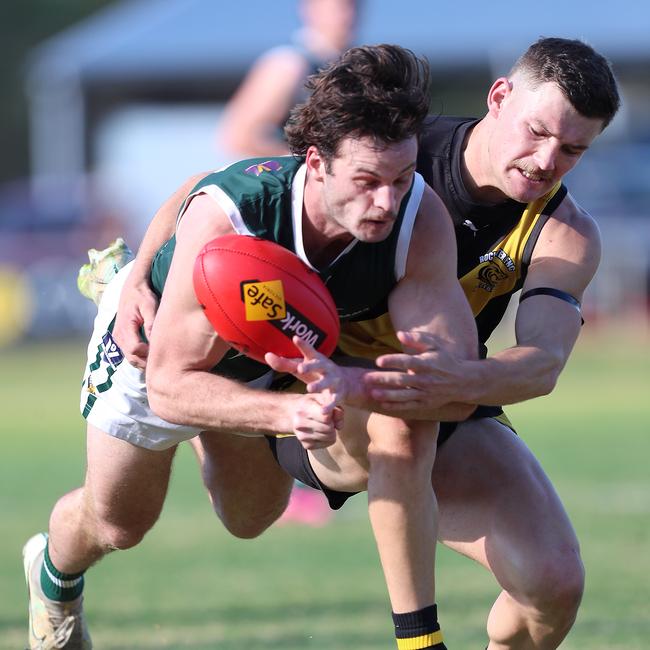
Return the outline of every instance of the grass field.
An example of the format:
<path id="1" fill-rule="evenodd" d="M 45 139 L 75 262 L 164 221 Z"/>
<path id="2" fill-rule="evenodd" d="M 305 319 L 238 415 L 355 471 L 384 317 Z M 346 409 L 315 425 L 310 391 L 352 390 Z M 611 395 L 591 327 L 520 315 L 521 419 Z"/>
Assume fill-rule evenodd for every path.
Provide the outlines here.
<path id="1" fill-rule="evenodd" d="M 363 496 L 356 497 L 326 528 L 277 527 L 253 541 L 234 540 L 222 531 L 203 494 L 191 454 L 184 448 L 177 458 L 173 483 L 161 521 L 137 549 L 113 556 L 90 571 L 87 583 L 87 610 L 96 647 L 100 650 L 148 648 L 330 650 L 387 650 L 394 647 L 387 599 L 367 521 Z M 511 419 L 540 458 L 564 500 L 581 539 L 588 578 L 586 594 L 576 627 L 562 647 L 568 650 L 644 650 L 650 647 L 650 344 L 647 335 L 627 331 L 616 337 L 606 333 L 582 339 L 554 395 L 509 409 Z M 0 504 L 3 522 L 0 547 L 0 649 L 25 648 L 26 632 L 26 600 L 19 549 L 30 534 L 46 527 L 48 514 L 57 496 L 81 483 L 83 468 L 83 424 L 76 407 L 84 349 L 82 341 L 0 350 L 2 460 L 0 464 Z M 485 570 L 443 549 L 439 554 L 438 587 L 440 616 L 449 647 L 458 650 L 485 648 L 484 621 L 497 590 Z"/>

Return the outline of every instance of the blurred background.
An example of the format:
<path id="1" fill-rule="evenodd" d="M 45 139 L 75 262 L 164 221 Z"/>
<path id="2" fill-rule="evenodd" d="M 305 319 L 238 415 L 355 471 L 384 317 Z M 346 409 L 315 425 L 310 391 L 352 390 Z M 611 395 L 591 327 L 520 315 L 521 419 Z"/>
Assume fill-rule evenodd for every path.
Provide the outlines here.
<path id="1" fill-rule="evenodd" d="M 229 102 L 258 57 L 270 48 L 288 44 L 300 25 L 296 0 L 232 2 L 205 0 L 27 0 L 0 3 L 0 77 L 4 91 L 0 109 L 0 424 L 0 510 L 3 522 L 0 550 L 0 649 L 25 647 L 27 615 L 19 551 L 28 536 L 44 528 L 55 498 L 80 484 L 84 470 L 83 422 L 77 410 L 78 390 L 95 306 L 77 292 L 76 275 L 89 247 L 102 248 L 122 234 L 135 250 L 154 211 L 189 174 L 221 167 L 234 156 L 224 147 Z M 576 626 L 562 648 L 568 650 L 647 650 L 650 633 L 650 483 L 649 460 L 650 330 L 650 4 L 635 1 L 547 0 L 543 3 L 415 0 L 361 0 L 353 43 L 397 42 L 430 59 L 433 71 L 432 112 L 482 117 L 488 87 L 539 36 L 581 37 L 612 60 L 624 101 L 619 115 L 566 180 L 573 194 L 598 220 L 604 237 L 604 262 L 586 297 L 584 331 L 554 393 L 507 409 L 509 415 L 554 482 L 576 527 L 587 571 L 587 589 Z M 102 649 L 147 648 L 276 648 L 284 650 L 374 650 L 393 647 L 387 598 L 362 495 L 355 497 L 327 526 L 276 525 L 258 540 L 243 542 L 227 535 L 211 513 L 189 445 L 180 446 L 162 519 L 139 547 L 95 567 L 87 583 L 87 610 L 94 640 Z M 442 622 L 450 648 L 485 648 L 485 619 L 498 589 L 484 570 L 440 546 L 436 566 Z M 275 89 L 268 88 L 259 95 L 260 107 Z M 510 343 L 500 332 L 494 347 Z"/>
<path id="2" fill-rule="evenodd" d="M 287 43 L 299 25 L 296 1 L 224 3 L 209 0 L 28 0 L 21 3 L 3 3 L 0 44 L 4 50 L 0 70 L 5 95 L 0 110 L 0 307 L 0 345 L 27 338 L 52 337 L 87 331 L 94 307 L 77 295 L 74 278 L 88 247 L 104 247 L 115 235 L 123 234 L 133 249 L 159 204 L 191 173 L 217 168 L 230 160 L 218 138 L 221 111 L 256 58 L 270 47 Z M 517 55 L 539 36 L 582 37 L 612 61 L 623 91 L 623 107 L 616 119 L 567 180 L 571 191 L 597 218 L 604 233 L 605 255 L 602 268 L 587 297 L 586 310 L 593 319 L 632 318 L 647 322 L 650 263 L 650 6 L 633 0 L 594 4 L 588 0 L 548 0 L 543 7 L 507 0 L 498 3 L 362 0 L 353 43 L 396 42 L 430 59 L 434 74 L 432 112 L 479 116 L 484 113 L 486 92 L 493 78 L 507 72 Z"/>

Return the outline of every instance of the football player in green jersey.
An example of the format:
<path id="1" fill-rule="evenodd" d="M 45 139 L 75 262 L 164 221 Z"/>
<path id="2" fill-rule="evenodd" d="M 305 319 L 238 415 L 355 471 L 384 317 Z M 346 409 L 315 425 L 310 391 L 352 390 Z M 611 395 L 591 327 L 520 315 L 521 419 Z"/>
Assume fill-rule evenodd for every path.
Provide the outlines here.
<path id="1" fill-rule="evenodd" d="M 303 450 L 332 447 L 342 438 L 367 449 L 364 473 L 341 474 L 334 488 L 352 491 L 368 487 L 370 517 L 383 567 L 400 647 L 444 649 L 435 606 L 434 568 L 437 509 L 430 479 L 436 452 L 437 420 L 468 417 L 473 406 L 447 405 L 442 409 L 427 406 L 405 418 L 378 412 L 371 396 L 362 390 L 323 390 L 304 394 L 271 390 L 272 371 L 262 363 L 247 367 L 245 375 L 227 345 L 210 326 L 194 294 L 192 279 L 195 258 L 206 243 L 223 234 L 258 235 L 291 249 L 325 278 L 343 320 L 371 315 L 387 306 L 397 328 L 432 333 L 458 358 L 476 358 L 476 328 L 456 275 L 453 229 L 442 202 L 415 171 L 419 135 L 429 107 L 428 64 L 396 45 L 354 48 L 312 80 L 311 97 L 297 109 L 288 132 L 294 156 L 242 161 L 201 179 L 183 199 L 174 234 L 153 258 L 151 278 L 160 303 L 150 332 L 146 374 L 130 362 L 114 323 L 122 288 L 136 267 L 130 264 L 120 270 L 104 291 L 89 348 L 81 398 L 82 413 L 88 422 L 88 466 L 85 485 L 57 501 L 50 518 L 49 537 L 39 533 L 25 545 L 25 567 L 30 593 L 30 647 L 91 648 L 81 606 L 85 570 L 112 550 L 134 547 L 154 524 L 164 503 L 175 448 L 183 440 L 193 440 L 211 501 L 228 530 L 244 538 L 261 533 L 283 510 L 292 480 L 275 461 L 267 438 L 293 433 Z M 362 389 L 366 367 L 333 368 L 350 384 Z M 437 246 L 445 255 L 430 255 Z"/>

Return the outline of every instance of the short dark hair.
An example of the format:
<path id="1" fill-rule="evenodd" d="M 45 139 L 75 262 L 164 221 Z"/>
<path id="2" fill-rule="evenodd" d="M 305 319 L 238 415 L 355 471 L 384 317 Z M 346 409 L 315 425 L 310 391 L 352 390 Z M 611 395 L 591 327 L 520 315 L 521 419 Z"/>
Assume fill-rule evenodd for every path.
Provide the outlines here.
<path id="1" fill-rule="evenodd" d="M 509 75 L 520 72 L 527 76 L 534 86 L 547 82 L 556 83 L 575 109 L 584 117 L 603 119 L 603 129 L 609 124 L 620 106 L 620 99 L 616 81 L 609 61 L 590 46 L 580 40 L 576 40 L 553 37 L 539 39 L 517 60 Z"/>
<path id="2" fill-rule="evenodd" d="M 380 147 L 419 135 L 428 112 L 430 100 L 429 79 L 429 64 L 409 50 L 396 45 L 383 45 L 352 47 L 336 61 L 310 78 L 306 85 L 311 94 L 308 100 L 294 109 L 285 128 L 286 139 L 293 154 L 303 156 L 311 145 L 316 146 L 327 164 L 336 156 L 341 141 L 348 137 L 372 137 Z"/>

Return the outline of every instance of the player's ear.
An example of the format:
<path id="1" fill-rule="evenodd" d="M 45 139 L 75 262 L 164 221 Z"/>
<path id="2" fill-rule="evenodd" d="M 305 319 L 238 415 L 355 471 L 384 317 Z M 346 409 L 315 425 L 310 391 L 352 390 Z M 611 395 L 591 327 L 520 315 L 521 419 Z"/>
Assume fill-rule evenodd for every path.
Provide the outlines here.
<path id="1" fill-rule="evenodd" d="M 305 163 L 307 166 L 309 176 L 321 183 L 326 173 L 325 162 L 318 149 L 318 148 L 312 145 L 307 150 Z"/>
<path id="2" fill-rule="evenodd" d="M 512 82 L 505 77 L 499 77 L 492 85 L 487 96 L 487 101 L 488 111 L 492 117 L 497 117 L 502 105 L 503 101 L 508 97 L 512 90 Z"/>

